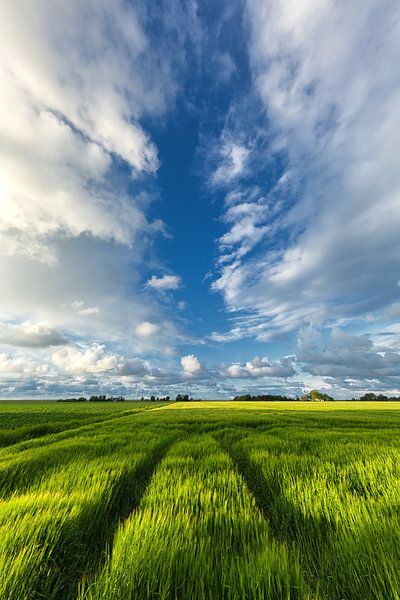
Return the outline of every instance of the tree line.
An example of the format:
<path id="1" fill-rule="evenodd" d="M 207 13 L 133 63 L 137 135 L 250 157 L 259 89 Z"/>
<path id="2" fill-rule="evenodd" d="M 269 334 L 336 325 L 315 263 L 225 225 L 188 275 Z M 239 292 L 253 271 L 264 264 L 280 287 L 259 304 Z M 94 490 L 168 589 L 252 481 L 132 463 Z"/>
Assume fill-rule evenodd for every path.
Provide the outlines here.
<path id="1" fill-rule="evenodd" d="M 284 401 L 293 402 L 298 401 L 319 402 L 334 401 L 334 398 L 325 393 L 323 393 L 315 389 L 300 397 L 298 395 L 294 398 L 281 395 L 263 394 L 255 396 L 253 395 L 247 394 L 234 397 L 233 401 L 262 401 L 266 402 L 279 401 Z M 352 398 L 352 401 L 368 401 L 372 402 L 387 401 L 399 401 L 400 397 L 388 396 L 381 394 L 377 394 L 370 392 L 358 398 Z"/>
<path id="2" fill-rule="evenodd" d="M 334 399 L 330 396 L 317 390 L 312 390 L 301 397 L 297 396 L 295 398 L 282 395 L 264 394 L 258 395 L 256 396 L 248 394 L 243 395 L 234 397 L 233 401 L 258 401 L 271 402 L 275 401 L 284 402 L 307 401 L 333 401 Z"/>
<path id="3" fill-rule="evenodd" d="M 96 396 L 90 396 L 89 399 L 83 396 L 75 398 L 58 399 L 57 402 L 79 402 L 77 403 L 84 402 L 122 402 L 126 399 L 122 396 L 111 396 L 107 397 L 106 395 L 98 395 Z"/>
<path id="4" fill-rule="evenodd" d="M 151 395 L 149 399 L 146 398 L 142 396 L 140 400 L 143 401 L 160 402 L 167 401 L 167 402 L 172 400 L 170 396 L 161 397 L 157 397 L 153 395 Z M 179 402 L 180 401 L 190 402 L 191 401 L 200 401 L 200 399 L 195 399 L 187 394 L 177 394 L 176 398 L 175 396 L 175 401 Z"/>
<path id="5" fill-rule="evenodd" d="M 400 397 L 390 396 L 386 396 L 382 394 L 378 394 L 372 393 L 370 392 L 365 394 L 359 398 L 360 401 L 370 401 L 374 402 L 379 401 L 399 401 Z M 353 399 L 353 400 L 357 400 L 358 399 Z"/>

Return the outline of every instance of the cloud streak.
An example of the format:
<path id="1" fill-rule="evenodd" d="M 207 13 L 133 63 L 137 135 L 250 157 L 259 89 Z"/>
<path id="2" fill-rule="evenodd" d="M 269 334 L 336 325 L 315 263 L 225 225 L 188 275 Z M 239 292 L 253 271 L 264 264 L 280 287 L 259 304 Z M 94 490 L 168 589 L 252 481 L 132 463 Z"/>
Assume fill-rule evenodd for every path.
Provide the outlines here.
<path id="1" fill-rule="evenodd" d="M 246 310 L 257 316 L 264 330 L 263 339 L 286 332 L 296 331 L 306 322 L 314 325 L 327 324 L 347 318 L 363 317 L 390 304 L 398 298 L 397 273 L 400 260 L 397 239 L 400 223 L 399 172 L 395 156 L 400 128 L 400 115 L 398 99 L 399 80 L 396 57 L 399 50 L 399 10 L 397 2 L 385 1 L 384 6 L 372 1 L 340 4 L 329 1 L 300 3 L 267 2 L 248 1 L 248 16 L 251 30 L 250 51 L 253 80 L 264 107 L 270 139 L 267 154 L 284 154 L 287 165 L 285 187 L 296 201 L 280 212 L 280 196 L 271 198 L 278 210 L 276 218 L 261 193 L 248 207 L 242 202 L 233 212 L 229 207 L 225 219 L 232 227 L 220 240 L 222 247 L 239 243 L 239 250 L 223 261 L 220 276 L 212 287 L 223 294 L 230 311 Z M 255 242 L 264 240 L 264 245 L 247 260 L 240 259 L 248 253 L 246 237 Z"/>

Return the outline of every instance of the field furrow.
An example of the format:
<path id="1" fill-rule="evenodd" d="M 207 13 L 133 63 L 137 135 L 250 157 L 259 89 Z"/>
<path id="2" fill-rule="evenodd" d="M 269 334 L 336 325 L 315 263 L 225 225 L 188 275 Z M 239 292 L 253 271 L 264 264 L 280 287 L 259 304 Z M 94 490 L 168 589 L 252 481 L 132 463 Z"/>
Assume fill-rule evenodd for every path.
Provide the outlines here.
<path id="1" fill-rule="evenodd" d="M 67 445 L 57 449 L 53 458 L 47 455 L 53 467 L 42 477 L 40 459 L 34 463 L 28 460 L 19 462 L 19 483 L 30 479 L 33 483 L 29 489 L 16 489 L 11 496 L 0 502 L 0 597 L 15 600 L 69 598 L 75 596 L 77 585 L 82 574 L 96 571 L 99 567 L 119 521 L 127 516 L 139 502 L 153 471 L 174 439 L 174 434 L 167 434 L 157 439 L 147 431 L 132 432 L 133 424 L 123 419 L 119 428 L 120 440 L 115 444 L 116 429 L 111 430 L 108 439 L 103 434 L 98 441 L 95 436 L 88 437 L 86 446 L 72 448 L 72 457 Z"/>
<path id="2" fill-rule="evenodd" d="M 194 600 L 228 600 L 254 598 L 275 600 L 311 598 L 296 561 L 290 561 L 285 545 L 275 542 L 246 485 L 229 458 L 210 435 L 192 436 L 174 446 L 158 467 L 137 510 L 118 530 L 108 562 L 95 580 L 83 582 L 79 600 L 123 600 L 144 599 L 176 600 L 186 598 Z"/>
<path id="3" fill-rule="evenodd" d="M 400 506 L 400 468 L 399 455 L 390 442 L 382 455 L 382 435 L 379 444 L 374 443 L 374 436 L 370 431 L 358 432 L 356 437 L 349 434 L 344 442 L 341 435 L 293 430 L 287 431 L 283 429 L 273 435 L 264 433 L 240 438 L 235 434 L 221 436 L 221 445 L 229 454 L 255 497 L 259 508 L 267 520 L 276 538 L 289 544 L 296 549 L 306 576 L 315 592 L 326 598 L 352 600 L 398 600 L 400 587 L 399 567 L 400 561 L 400 531 L 398 525 L 398 517 Z"/>
<path id="4" fill-rule="evenodd" d="M 108 412 L 105 419 L 90 422 L 98 407 L 87 408 L 82 426 L 20 442 L 0 450 L 0 599 L 12 600 L 400 600 L 400 403 L 377 409 L 372 406 L 356 408 L 349 403 L 309 408 L 301 403 L 286 408 L 282 403 L 178 403 L 130 414 Z M 33 425 L 36 413 L 42 425 L 41 406 L 24 407 L 19 419 Z M 16 413 L 7 408 L 15 421 Z"/>

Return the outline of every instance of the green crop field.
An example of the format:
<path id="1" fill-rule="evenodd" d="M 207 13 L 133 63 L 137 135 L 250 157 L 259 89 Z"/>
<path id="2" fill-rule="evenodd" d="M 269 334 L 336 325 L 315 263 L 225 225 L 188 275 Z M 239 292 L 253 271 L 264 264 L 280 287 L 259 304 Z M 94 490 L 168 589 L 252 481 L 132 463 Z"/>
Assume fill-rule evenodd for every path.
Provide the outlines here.
<path id="1" fill-rule="evenodd" d="M 6 600 L 242 600 L 246 599 L 373 600 L 400 600 L 400 403 L 243 403 L 215 402 L 164 404 L 124 403 L 105 406 L 0 402 L 0 598 Z"/>

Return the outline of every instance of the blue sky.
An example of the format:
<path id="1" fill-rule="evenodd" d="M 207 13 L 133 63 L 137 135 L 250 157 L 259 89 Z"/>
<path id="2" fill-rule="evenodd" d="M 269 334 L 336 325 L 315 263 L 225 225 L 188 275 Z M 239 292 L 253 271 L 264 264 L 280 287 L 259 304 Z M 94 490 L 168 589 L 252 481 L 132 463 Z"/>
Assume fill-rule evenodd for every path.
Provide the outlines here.
<path id="1" fill-rule="evenodd" d="M 240 393 L 285 393 L 293 396 L 316 387 L 338 398 L 349 398 L 370 391 L 400 394 L 400 171 L 398 167 L 400 122 L 399 93 L 400 9 L 396 1 L 254 0 L 232 2 L 101 0 L 6 1 L 1 2 L 0 117 L 0 278 L 0 396 L 34 398 L 97 393 L 121 393 L 129 397 L 183 393 L 205 398 L 228 398 Z"/>

